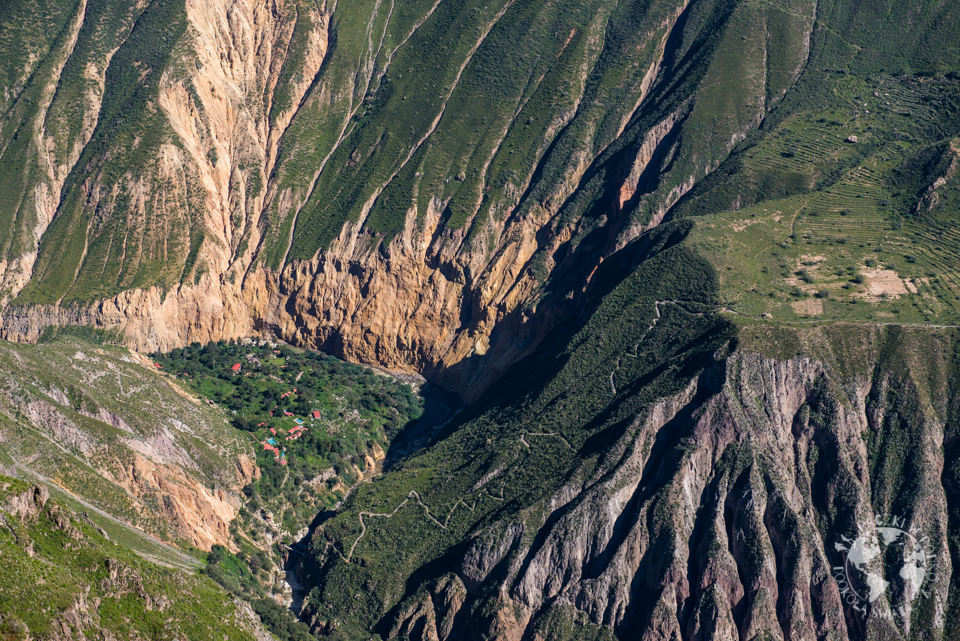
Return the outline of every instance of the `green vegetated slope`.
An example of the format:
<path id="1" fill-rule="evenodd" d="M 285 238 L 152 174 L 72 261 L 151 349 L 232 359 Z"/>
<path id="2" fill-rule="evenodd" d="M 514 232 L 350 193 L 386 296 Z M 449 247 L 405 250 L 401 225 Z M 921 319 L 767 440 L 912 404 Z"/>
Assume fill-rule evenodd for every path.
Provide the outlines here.
<path id="1" fill-rule="evenodd" d="M 176 137 L 158 104 L 159 84 L 164 73 L 177 73 L 177 67 L 192 62 L 174 53 L 188 26 L 181 3 L 168 1 L 149 4 L 111 58 L 104 80 L 104 87 L 96 127 L 63 187 L 58 215 L 43 236 L 34 272 L 37 286 L 29 287 L 20 295 L 23 303 L 108 297 L 126 289 L 176 283 L 182 274 L 191 272 L 189 260 L 193 246 L 203 238 L 198 177 L 183 171 L 174 179 L 171 172 L 161 172 L 161 144 L 176 144 Z M 95 180 L 105 192 L 95 207 L 91 207 L 83 181 Z M 123 15 L 124 11 L 107 6 L 103 9 Z"/>
<path id="2" fill-rule="evenodd" d="M 115 335 L 85 328 L 48 329 L 39 345 L 0 344 L 0 471 L 42 484 L 63 509 L 49 505 L 23 527 L 6 518 L 10 559 L 27 558 L 0 588 L 0 619 L 9 638 L 43 638 L 70 628 L 103 630 L 122 638 L 146 637 L 209 638 L 218 627 L 231 638 L 242 638 L 259 621 L 282 639 L 308 638 L 309 634 L 284 605 L 292 596 L 285 574 L 296 546 L 317 516 L 332 509 L 378 466 L 394 438 L 423 414 L 423 399 L 396 378 L 323 355 L 269 342 L 196 344 L 148 359 L 111 343 Z M 105 578 L 119 572 L 126 583 L 112 593 Z M 3 478 L 13 494 L 22 493 L 27 482 Z M 220 587 L 193 574 L 199 568 Z M 229 595 L 247 600 L 250 606 L 235 605 Z M 23 600 L 42 604 L 37 608 L 22 608 Z M 75 547 L 82 555 L 64 555 Z"/>
<path id="3" fill-rule="evenodd" d="M 31 192 L 41 180 L 39 163 L 41 151 L 34 134 L 52 92 L 50 85 L 67 56 L 67 46 L 79 22 L 80 2 L 25 2 L 21 3 L 6 3 L 0 10 L 0 48 L 4 91 L 0 103 L 3 116 L 0 127 L 0 164 L 3 168 L 0 188 L 0 249 L 5 257 L 16 258 L 27 250 L 33 228 L 37 222 L 36 201 Z"/>
<path id="4" fill-rule="evenodd" d="M 230 237 L 229 246 L 210 251 L 238 257 L 258 224 L 263 239 L 255 249 L 256 264 L 277 268 L 286 259 L 308 258 L 329 244 L 348 220 L 359 221 L 386 245 L 414 211 L 421 221 L 431 202 L 440 207 L 444 230 L 470 229 L 468 248 L 492 252 L 503 243 L 496 235 L 506 218 L 545 217 L 551 234 L 573 228 L 571 249 L 589 240 L 584 255 L 596 253 L 592 231 L 609 240 L 659 218 L 667 207 L 726 160 L 731 150 L 770 118 L 782 122 L 839 70 L 877 87 L 884 77 L 922 74 L 939 79 L 957 69 L 959 53 L 948 26 L 956 20 L 956 6 L 929 1 L 899 0 L 883 10 L 848 3 L 640 0 L 621 3 L 528 0 L 456 3 L 447 1 L 292 3 L 281 11 L 292 30 L 276 61 L 278 77 L 274 88 L 249 87 L 246 106 L 252 118 L 276 125 L 289 109 L 296 113 L 279 140 L 279 156 L 264 185 L 265 157 L 241 144 L 234 152 L 229 204 L 229 234 L 204 218 L 208 190 L 159 103 L 161 87 L 184 86 L 207 159 L 215 146 L 195 83 L 205 81 L 183 0 L 164 0 L 134 9 L 100 1 L 81 5 L 64 2 L 22 2 L 5 9 L 0 40 L 11 88 L 4 98 L 3 161 L 10 163 L 0 216 L 6 254 L 12 261 L 32 243 L 38 185 L 44 184 L 56 214 L 40 242 L 39 256 L 17 304 L 89 301 L 134 288 L 193 282 L 211 267 L 202 263 L 202 244 Z M 308 44 L 322 14 L 327 16 L 327 54 L 305 98 L 295 105 L 293 87 L 302 81 Z M 30 33 L 42 15 L 44 30 L 19 50 L 20 33 Z M 540 255 L 529 266 L 546 279 L 551 261 Z M 621 190 L 624 178 L 636 170 L 636 186 Z M 840 92 L 850 101 L 859 90 L 850 85 Z M 183 164 L 160 150 L 180 149 Z M 785 185 L 763 187 L 794 189 L 789 167 Z M 17 63 L 29 49 L 29 65 Z"/>
<path id="5" fill-rule="evenodd" d="M 959 212 L 956 173 L 960 128 L 960 81 L 954 78 L 874 76 L 864 78 L 849 74 L 819 73 L 820 91 L 797 101 L 794 112 L 773 121 L 762 139 L 745 148 L 678 209 L 678 215 L 728 211 L 705 216 L 698 221 L 699 250 L 720 268 L 724 302 L 736 312 L 757 317 L 765 313 L 782 320 L 810 317 L 915 323 L 958 324 L 958 293 L 952 258 L 960 248 L 952 232 Z"/>
<path id="6" fill-rule="evenodd" d="M 21 300 L 29 303 L 109 296 L 126 289 L 176 282 L 185 268 L 193 236 L 201 230 L 200 218 L 193 218 L 190 197 L 195 198 L 198 187 L 184 171 L 178 185 L 166 185 L 164 198 L 150 181 L 166 180 L 157 163 L 162 143 L 176 144 L 176 138 L 157 102 L 162 75 L 177 74 L 176 67 L 192 61 L 183 58 L 187 51 L 178 45 L 187 29 L 182 3 L 168 1 L 137 5 L 99 0 L 85 3 L 12 3 L 2 40 L 11 50 L 23 46 L 23 29 L 61 11 L 68 17 L 35 70 L 27 77 L 4 118 L 3 180 L 7 181 L 0 214 L 6 240 L 2 250 L 12 260 L 36 249 L 35 226 L 44 233 L 34 270 L 34 285 L 27 288 Z M 101 188 L 92 201 L 89 191 L 94 183 Z M 43 229 L 55 213 L 53 224 Z"/>
<path id="7" fill-rule="evenodd" d="M 529 524 L 520 547 L 535 544 L 536 531 L 550 512 L 550 500 L 564 484 L 603 465 L 608 449 L 652 402 L 687 388 L 691 377 L 714 362 L 715 355 L 735 334 L 734 328 L 715 314 L 716 275 L 712 267 L 681 243 L 690 224 L 665 224 L 626 249 L 623 255 L 605 262 L 601 276 L 616 287 L 592 303 L 592 310 L 579 320 L 580 328 L 513 368 L 488 396 L 470 408 L 433 446 L 403 460 L 383 476 L 358 488 L 341 512 L 311 538 L 309 580 L 318 585 L 309 595 L 308 616 L 315 627 L 346 639 L 372 629 L 386 636 L 404 606 L 431 583 L 449 572 L 456 572 L 472 540 L 488 529 L 501 533 L 515 518 Z M 457 619 L 456 629 L 487 629 L 496 615 L 495 588 L 478 588 Z M 506 573 L 506 562 L 494 568 L 494 583 Z"/>
<path id="8" fill-rule="evenodd" d="M 304 186 L 313 188 L 296 220 L 290 257 L 305 258 L 327 245 L 347 220 L 360 220 L 386 242 L 403 227 L 409 210 L 422 217 L 432 201 L 442 204 L 444 228 L 455 230 L 469 225 L 472 236 L 509 215 L 524 216 L 546 208 L 554 213 L 570 198 L 562 225 L 576 221 L 622 167 L 631 150 L 635 155 L 648 129 L 673 114 L 677 123 L 656 158 L 656 172 L 672 160 L 666 179 L 649 181 L 636 199 L 651 192 L 634 218 L 650 217 L 678 185 L 726 156 L 732 137 L 754 125 L 770 92 L 775 100 L 793 80 L 788 70 L 802 68 L 803 40 L 810 21 L 779 8 L 766 9 L 739 3 L 699 2 L 687 8 L 679 2 L 595 3 L 522 1 L 494 3 L 438 3 L 432 13 L 411 25 L 407 17 L 413 2 L 383 17 L 384 6 L 353 3 L 334 12 L 336 47 L 320 80 L 333 93 L 337 64 L 361 71 L 348 110 L 340 112 L 342 130 L 314 129 L 311 108 L 332 114 L 334 107 L 307 102 L 284 141 L 291 159 L 280 166 L 281 183 L 306 196 Z M 758 35 L 767 26 L 781 36 L 772 49 Z M 595 166 L 581 182 L 579 178 L 591 163 Z M 322 163 L 323 169 L 314 185 L 313 174 Z M 689 101 L 702 88 L 702 99 Z"/>
<path id="9" fill-rule="evenodd" d="M 567 264 L 587 274 L 603 246 L 633 225 L 665 220 L 602 261 L 580 309 L 534 355 L 515 365 L 485 396 L 414 452 L 389 448 L 391 411 L 412 408 L 404 390 L 348 369 L 346 375 L 375 399 L 346 422 L 328 361 L 235 346 L 186 350 L 167 357 L 167 369 L 187 374 L 198 392 L 233 411 L 255 439 L 287 446 L 287 467 L 259 444 L 264 476 L 247 488 L 260 513 L 247 509 L 233 535 L 239 555 L 217 548 L 210 560 L 221 583 L 255 599 L 271 584 L 257 538 L 284 541 L 272 521 L 299 528 L 343 495 L 324 468 L 351 483 L 365 453 L 384 447 L 389 463 L 383 475 L 357 486 L 339 511 L 312 533 L 301 577 L 311 589 L 303 615 L 314 631 L 347 638 L 468 634 L 562 638 L 632 638 L 657 627 L 693 638 L 730 635 L 809 638 L 864 638 L 824 581 L 837 557 L 831 544 L 869 513 L 930 514 L 938 555 L 960 563 L 952 531 L 957 523 L 955 330 L 877 327 L 878 322 L 958 325 L 955 225 L 958 218 L 958 4 L 907 0 L 888 3 L 714 2 L 547 3 L 517 2 L 340 2 L 332 13 L 328 58 L 286 135 L 274 179 L 303 209 L 270 205 L 261 257 L 275 268 L 288 256 L 305 259 L 329 244 L 347 220 L 361 219 L 386 242 L 401 229 L 413 204 L 421 216 L 433 198 L 442 202 L 447 229 L 483 230 L 487 221 L 546 210 L 556 214 L 553 230 L 574 227 L 558 256 L 536 256 L 547 291 L 562 296 L 584 284 L 552 277 L 546 265 Z M 96 288 L 70 290 L 78 254 L 52 242 L 44 247 L 26 302 L 94 295 Z M 932 591 L 907 618 L 935 638 L 956 637 L 956 576 L 944 563 Z M 308 427 L 307 436 L 290 441 L 293 417 L 268 416 L 282 399 Z M 50 229 L 73 242 L 84 217 L 65 215 Z M 620 190 L 638 155 L 649 158 L 630 194 Z M 296 385 L 293 369 L 314 377 L 317 388 Z M 110 244 L 90 250 L 112 269 Z M 297 412 L 318 408 L 324 431 Z M 780 391 L 797 406 L 780 422 L 781 400 Z M 754 547 L 738 544 L 737 529 L 756 534 Z M 799 320 L 837 321 L 827 328 L 794 325 Z M 104 283 L 82 268 L 76 282 Z"/>
<path id="10" fill-rule="evenodd" d="M 960 53 L 942 26 L 956 19 L 955 8 L 933 3 L 901 3 L 880 17 L 871 9 L 847 4 L 696 2 L 688 6 L 670 2 L 605 4 L 527 2 L 462 5 L 440 2 L 429 16 L 411 24 L 416 2 L 388 11 L 378 3 L 339 5 L 333 16 L 336 45 L 319 79 L 324 94 L 350 96 L 350 100 L 307 102 L 283 143 L 287 150 L 277 174 L 302 199 L 313 189 L 294 225 L 291 257 L 308 257 L 338 234 L 344 222 L 366 216 L 364 225 L 387 240 L 401 229 L 412 207 L 421 217 L 433 198 L 443 205 L 444 227 L 480 229 L 509 212 L 522 216 L 544 207 L 553 212 L 565 205 L 557 227 L 588 216 L 591 204 L 621 178 L 651 127 L 668 120 L 667 133 L 657 138 L 635 194 L 627 194 L 628 221 L 644 222 L 670 202 L 684 182 L 701 179 L 790 92 L 799 74 L 829 66 L 845 71 L 852 65 L 865 74 L 922 72 L 941 75 L 955 69 Z M 274 210 L 280 243 L 290 231 L 290 221 Z M 918 17 L 908 25 L 899 24 L 904 11 Z M 592 168 L 575 186 L 566 182 L 580 176 L 586 164 Z M 333 126 L 315 128 L 316 113 Z"/>
<path id="11" fill-rule="evenodd" d="M 956 8 L 919 3 L 897 3 L 890 13 L 874 14 L 874 9 L 835 3 L 818 7 L 820 22 L 810 41 L 810 59 L 800 80 L 783 101 L 716 172 L 697 185 L 670 215 L 677 217 L 700 216 L 694 243 L 720 271 L 722 304 L 741 315 L 785 321 L 824 319 L 957 325 L 957 296 L 952 257 L 958 249 L 951 230 L 959 214 L 956 171 L 960 130 L 960 83 L 955 44 L 937 40 L 943 25 L 953 19 Z M 898 23 L 899 9 L 917 17 L 907 25 Z"/>
<path id="12" fill-rule="evenodd" d="M 189 127 L 202 156 L 216 168 L 215 126 L 208 118 L 193 79 L 202 67 L 197 54 L 197 30 L 190 25 L 184 0 L 166 0 L 136 4 L 104 0 L 7 3 L 0 18 L 0 54 L 6 79 L 0 128 L 0 251 L 11 262 L 37 253 L 36 264 L 26 266 L 30 284 L 19 293 L 18 304 L 28 305 L 108 298 L 126 290 L 156 286 L 164 289 L 197 279 L 209 269 L 200 256 L 203 242 L 218 244 L 204 216 L 208 198 L 198 161 L 178 134 L 161 94 L 164 90 L 189 94 L 183 108 L 192 114 Z M 227 161 L 233 163 L 234 208 L 243 211 L 248 194 L 252 202 L 262 192 L 263 153 L 239 141 Z M 293 43 L 281 43 L 280 55 L 291 55 L 276 85 L 278 110 L 291 99 L 283 100 L 305 49 L 300 5 L 290 2 L 276 19 L 298 21 Z M 262 86 L 243 87 L 245 116 L 260 117 L 269 106 L 269 97 L 256 95 Z M 229 221 L 238 240 L 252 222 L 233 211 Z M 237 248 L 220 246 L 217 251 L 230 254 Z M 315 10 L 315 2 L 301 4 Z"/>
<path id="13" fill-rule="evenodd" d="M 613 289 L 598 298 L 570 334 L 514 368 L 429 447 L 405 459 L 352 494 L 341 511 L 312 534 L 306 578 L 313 585 L 304 614 L 314 630 L 336 638 L 472 638 L 469 631 L 497 639 L 523 634 L 548 638 L 639 638 L 659 628 L 700 639 L 763 630 L 773 639 L 789 630 L 800 638 L 910 638 L 908 627 L 942 640 L 956 637 L 957 548 L 950 533 L 960 513 L 956 482 L 958 330 L 841 323 L 809 328 L 733 319 L 719 312 L 720 276 L 694 249 L 691 220 L 664 224 L 603 265 Z M 926 567 L 924 594 L 894 591 L 870 607 L 881 614 L 868 620 L 842 604 L 830 568 L 844 561 L 833 543 L 862 534 L 875 515 L 900 515 L 926 538 L 927 552 L 950 562 Z M 900 567 L 889 559 L 893 582 Z M 889 622 L 881 613 L 901 608 Z"/>
<path id="14" fill-rule="evenodd" d="M 932 427 L 916 408 L 929 400 L 940 420 L 952 421 L 955 343 L 949 330 L 887 330 L 840 324 L 815 340 L 781 323 L 811 318 L 957 325 L 950 231 L 960 216 L 957 206 L 958 49 L 939 25 L 956 22 L 955 7 L 932 3 L 896 3 L 888 13 L 842 3 L 821 3 L 809 43 L 810 58 L 797 85 L 774 97 L 781 100 L 755 132 L 748 132 L 729 158 L 666 214 L 666 222 L 620 253 L 619 273 L 605 261 L 597 273 L 618 284 L 574 323 L 576 330 L 518 365 L 434 445 L 352 494 L 344 510 L 313 536 L 309 617 L 315 629 L 346 638 L 371 632 L 427 638 L 430 629 L 455 639 L 467 629 L 507 635 L 510 619 L 534 616 L 522 629 L 567 638 L 604 634 L 598 624 L 624 638 L 638 637 L 664 613 L 654 609 L 662 589 L 656 578 L 634 579 L 625 611 L 588 610 L 606 583 L 531 605 L 521 579 L 551 535 L 563 501 L 571 500 L 594 471 L 614 468 L 619 446 L 656 399 L 677 393 L 699 375 L 704 398 L 716 393 L 709 372 L 733 354 L 818 357 L 829 363 L 832 391 L 873 376 L 868 402 L 901 418 L 917 436 Z M 865 432 L 871 472 L 865 482 L 875 510 L 906 509 L 920 494 L 910 479 L 929 452 L 896 440 L 896 419 Z M 702 160 L 710 139 L 697 137 L 731 116 L 722 99 L 738 100 L 742 92 L 699 93 L 682 132 L 667 141 L 639 197 L 630 196 L 623 209 L 637 220 L 649 220 L 658 200 L 648 194 L 675 187 L 659 173 L 685 161 L 680 150 L 695 145 Z M 642 494 L 646 536 L 670 538 L 678 506 L 656 474 L 673 475 L 697 443 L 684 437 L 685 422 L 701 416 L 694 412 L 656 436 L 660 460 Z M 606 222 L 618 156 L 627 146 L 622 137 L 595 163 L 565 207 L 573 220 Z M 568 586 L 572 575 L 597 581 L 616 552 L 607 532 L 593 540 L 591 554 L 576 549 L 568 566 L 559 563 L 536 580 Z M 745 65 L 696 63 L 702 48 L 684 50 L 678 33 L 678 57 L 663 64 L 689 65 L 672 82 L 679 85 L 698 73 L 743 83 Z M 836 502 L 817 523 L 823 541 L 842 532 L 859 501 L 837 489 Z M 928 383 L 911 342 L 920 340 L 946 364 Z M 836 417 L 847 396 L 823 392 L 809 410 Z M 775 460 L 741 449 L 732 468 L 718 467 L 714 480 L 741 473 L 744 455 L 761 467 Z M 719 32 L 737 41 L 747 41 L 746 23 L 729 20 Z M 941 574 L 940 605 L 954 601 L 954 578 Z M 694 2 L 685 18 L 691 22 L 717 16 Z M 680 579 L 655 574 L 664 562 L 650 556 L 641 566 L 667 582 Z M 676 604 L 680 626 L 694 625 L 689 604 Z M 667 80 L 654 85 L 654 97 L 677 97 Z M 484 553 L 491 558 L 479 583 L 470 576 Z M 672 233 L 680 234 L 664 252 L 648 249 Z M 744 603 L 731 610 L 734 627 L 744 626 Z M 655 108 L 639 111 L 633 123 L 654 122 Z M 955 518 L 955 496 L 947 483 L 948 517 Z M 747 559 L 741 581 L 761 576 Z M 634 510 L 614 527 L 631 527 L 640 516 Z M 917 613 L 916 630 L 933 624 L 926 613 Z M 853 624 L 836 638 L 860 638 Z M 888 395 L 898 384 L 908 387 L 898 399 Z M 695 584 L 706 565 L 690 569 Z M 811 476 L 824 473 L 813 458 Z M 822 491 L 830 482 L 819 480 L 812 491 Z M 940 622 L 937 635 L 955 629 Z M 738 564 L 745 552 L 732 550 Z M 557 493 L 566 483 L 572 495 Z"/>
<path id="15" fill-rule="evenodd" d="M 49 498 L 46 488 L 0 475 L 0 553 L 5 567 L 0 576 L 0 634 L 5 639 L 36 639 L 94 635 L 104 638 L 194 639 L 211 638 L 236 640 L 263 638 L 264 633 L 253 613 L 206 577 L 193 572 L 150 563 L 116 541 L 84 512 L 78 513 Z"/>
<path id="16" fill-rule="evenodd" d="M 244 504 L 231 528 L 233 540 L 254 572 L 268 569 L 273 564 L 263 558 L 262 551 L 277 534 L 284 546 L 295 542 L 319 513 L 334 508 L 355 485 L 375 469 L 394 437 L 411 421 L 423 415 L 422 400 L 411 387 L 389 376 L 321 354 L 308 352 L 275 343 L 246 341 L 239 343 L 212 343 L 203 347 L 196 345 L 153 356 L 157 362 L 205 399 L 225 409 L 235 426 L 256 449 L 260 477 L 243 488 Z M 270 510 L 276 522 L 269 528 L 262 518 L 262 510 Z M 256 580 L 244 588 L 258 589 Z"/>
<path id="17" fill-rule="evenodd" d="M 5 375 L 0 384 L 0 432 L 3 436 L 0 462 L 16 467 L 23 476 L 58 486 L 121 520 L 163 539 L 180 545 L 205 547 L 228 536 L 224 513 L 214 516 L 217 509 L 235 510 L 239 488 L 244 484 L 239 459 L 246 458 L 252 475 L 253 446 L 243 440 L 219 412 L 186 393 L 128 349 L 103 342 L 111 337 L 84 328 L 49 332 L 39 345 L 0 344 L 0 360 Z M 205 510 L 208 524 L 190 520 L 192 513 Z"/>

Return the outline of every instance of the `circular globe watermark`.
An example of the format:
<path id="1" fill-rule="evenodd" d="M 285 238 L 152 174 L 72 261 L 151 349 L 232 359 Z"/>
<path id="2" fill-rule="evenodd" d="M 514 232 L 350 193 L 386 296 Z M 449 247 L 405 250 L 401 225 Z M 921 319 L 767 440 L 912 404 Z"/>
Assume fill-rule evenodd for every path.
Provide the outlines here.
<path id="1" fill-rule="evenodd" d="M 876 516 L 873 527 L 859 527 L 860 533 L 854 540 L 841 535 L 842 542 L 835 543 L 835 549 L 843 554 L 844 564 L 832 568 L 843 601 L 851 608 L 865 615 L 871 611 L 870 605 L 885 595 L 893 607 L 891 616 L 907 620 L 913 602 L 918 598 L 929 596 L 927 588 L 933 573 L 935 556 L 928 552 L 928 537 L 920 535 L 919 531 L 900 517 Z"/>

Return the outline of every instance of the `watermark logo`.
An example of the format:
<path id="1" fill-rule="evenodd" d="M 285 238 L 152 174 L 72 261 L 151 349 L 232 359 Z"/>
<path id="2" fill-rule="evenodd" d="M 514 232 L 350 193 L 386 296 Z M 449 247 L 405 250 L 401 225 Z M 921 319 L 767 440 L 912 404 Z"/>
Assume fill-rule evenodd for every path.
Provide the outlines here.
<path id="1" fill-rule="evenodd" d="M 907 524 L 904 518 L 876 516 L 874 527 L 860 527 L 858 536 L 854 540 L 841 535 L 842 542 L 835 543 L 835 549 L 844 555 L 844 564 L 833 567 L 833 574 L 844 602 L 853 609 L 865 615 L 869 614 L 871 604 L 884 595 L 893 607 L 892 616 L 908 620 L 912 604 L 919 597 L 929 596 L 927 588 L 933 573 L 935 558 L 929 551 L 928 537 L 922 536 L 916 527 Z"/>

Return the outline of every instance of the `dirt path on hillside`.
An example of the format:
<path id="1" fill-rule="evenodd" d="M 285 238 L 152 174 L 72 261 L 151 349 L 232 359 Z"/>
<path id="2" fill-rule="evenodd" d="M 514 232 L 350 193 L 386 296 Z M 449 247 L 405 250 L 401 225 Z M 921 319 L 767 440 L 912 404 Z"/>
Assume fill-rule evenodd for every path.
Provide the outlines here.
<path id="1" fill-rule="evenodd" d="M 52 493 L 57 493 L 71 501 L 75 501 L 87 509 L 132 533 L 149 544 L 161 548 L 172 557 L 180 562 L 179 564 L 162 559 L 140 550 L 129 548 L 134 552 L 151 562 L 170 567 L 177 567 L 181 569 L 196 569 L 203 566 L 202 562 L 161 541 L 153 536 L 135 527 L 116 518 L 68 490 L 49 478 L 18 462 L 16 465 L 18 470 L 22 470 L 38 482 L 46 484 L 50 487 Z"/>

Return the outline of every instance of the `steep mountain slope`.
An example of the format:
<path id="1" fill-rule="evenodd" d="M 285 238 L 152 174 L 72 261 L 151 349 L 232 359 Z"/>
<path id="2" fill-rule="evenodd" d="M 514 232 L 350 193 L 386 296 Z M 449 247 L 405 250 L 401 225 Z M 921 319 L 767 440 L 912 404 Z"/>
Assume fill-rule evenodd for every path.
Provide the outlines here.
<path id="1" fill-rule="evenodd" d="M 427 429 L 451 411 L 424 418 L 421 399 L 414 389 L 391 375 L 266 340 L 196 344 L 150 359 L 114 343 L 115 334 L 75 327 L 47 330 L 37 346 L 0 341 L 0 531 L 10 534 L 3 561 L 17 564 L 17 571 L 0 579 L 0 633 L 4 639 L 61 638 L 72 628 L 113 633 L 119 638 L 158 637 L 157 620 L 172 625 L 191 615 L 199 619 L 184 638 L 209 638 L 204 626 L 232 616 L 242 632 L 260 618 L 268 629 L 286 641 L 310 638 L 307 626 L 295 620 L 285 606 L 302 597 L 300 584 L 286 571 L 319 514 L 338 507 L 357 485 L 374 473 L 392 439 L 412 428 Z M 194 610 L 180 604 L 177 615 L 169 614 L 173 591 L 180 585 L 199 599 Z M 105 541 L 85 538 L 69 528 L 70 519 L 87 524 L 105 540 L 107 558 L 96 557 Z M 117 595 L 103 585 L 105 574 L 123 573 L 123 588 Z M 77 513 L 65 520 L 58 508 L 43 512 L 48 496 Z M 3 512 L 32 519 L 25 530 L 3 520 Z M 13 483 L 16 495 L 7 509 L 4 483 Z M 72 540 L 63 547 L 60 535 L 50 532 L 51 521 Z M 220 590 L 192 575 L 199 571 L 220 584 Z M 32 611 L 23 601 L 56 603 Z M 186 573 L 185 577 L 153 566 L 173 567 Z M 30 541 L 44 542 L 39 559 Z M 140 558 L 132 569 L 118 558 Z M 158 594 L 144 588 L 148 574 Z M 230 595 L 249 602 L 231 606 Z M 53 588 L 43 582 L 64 575 Z M 39 575 L 36 586 L 19 585 Z M 127 600 L 117 606 L 108 600 L 113 596 Z M 123 616 L 133 628 L 123 632 Z M 212 613 L 225 602 L 226 613 Z M 63 551 L 80 551 L 76 560 Z"/>
<path id="2" fill-rule="evenodd" d="M 430 449 L 406 459 L 352 497 L 346 509 L 322 526 L 309 543 L 314 558 L 300 569 L 305 582 L 317 584 L 302 612 L 317 630 L 341 638 L 359 638 L 370 629 L 387 638 L 436 639 L 953 639 L 957 635 L 955 522 L 959 514 L 955 484 L 958 330 L 842 325 L 800 329 L 757 324 L 733 325 L 716 312 L 717 274 L 682 243 L 624 249 L 642 263 L 598 303 L 569 341 L 556 341 L 547 354 L 518 365 L 491 392 L 489 401 L 452 427 Z M 851 568 L 843 549 L 892 520 L 923 543 L 917 584 L 904 584 L 896 555 L 875 567 L 889 587 L 870 599 L 863 583 L 852 586 L 835 569 Z M 631 263 L 613 265 L 608 278 Z"/>
<path id="3" fill-rule="evenodd" d="M 460 4 L 448 2 L 208 3 L 158 0 L 117 9 L 108 2 L 19 2 L 6 6 L 1 41 L 7 62 L 2 145 L 9 187 L 3 189 L 5 337 L 34 340 L 43 325 L 77 323 L 121 328 L 130 344 L 148 350 L 249 333 L 253 328 L 272 327 L 287 339 L 359 360 L 426 373 L 472 399 L 509 364 L 529 352 L 576 304 L 543 289 L 546 278 L 582 283 L 598 263 L 654 224 L 786 103 L 794 105 L 829 73 L 946 72 L 956 68 L 958 54 L 949 36 L 955 5 L 901 0 L 886 13 L 843 3 L 658 0 L 591 4 L 526 0 Z M 26 36 L 37 22 L 44 24 L 43 35 Z"/>
<path id="4" fill-rule="evenodd" d="M 78 514 L 51 499 L 47 489 L 0 475 L 0 543 L 5 567 L 0 582 L 0 632 L 4 639 L 71 639 L 94 635 L 103 639 L 173 638 L 217 638 L 268 641 L 272 638 L 246 604 L 232 599 L 209 579 L 147 562 L 110 538 L 104 529 L 96 525 L 86 513 Z"/>
<path id="5" fill-rule="evenodd" d="M 13 81 L 6 94 L 4 149 L 10 187 L 5 192 L 5 297 L 48 303 L 99 300 L 132 291 L 92 314 L 101 318 L 109 313 L 141 315 L 160 326 L 145 328 L 143 345 L 159 343 L 158 331 L 184 339 L 238 334 L 248 327 L 241 313 L 236 327 L 222 314 L 229 297 L 223 280 L 238 254 L 239 239 L 245 228 L 256 229 L 259 194 L 275 158 L 277 141 L 291 118 L 291 107 L 271 106 L 275 89 L 297 103 L 325 52 L 324 19 L 308 7 L 247 4 L 162 2 L 140 3 L 83 2 L 62 7 L 62 38 L 47 43 L 37 40 L 34 65 L 18 66 L 18 56 L 6 56 Z M 9 4 L 3 42 L 10 53 L 21 46 L 20 26 L 56 12 L 42 2 Z M 283 61 L 292 57 L 297 47 L 304 78 L 283 76 Z M 154 316 L 164 301 L 169 309 L 170 329 Z"/>
<path id="6" fill-rule="evenodd" d="M 259 475 L 252 446 L 226 423 L 221 413 L 174 385 L 143 358 L 125 348 L 94 345 L 69 335 L 38 346 L 0 344 L 0 363 L 4 374 L 0 386 L 0 462 L 20 475 L 59 488 L 169 543 L 208 550 L 214 544 L 232 545 L 229 528 L 242 504 L 240 489 Z"/>
<path id="7" fill-rule="evenodd" d="M 317 633 L 343 638 L 480 639 L 957 639 L 956 424 L 960 236 L 956 235 L 960 114 L 960 4 L 923 0 L 874 3 L 732 0 L 499 0 L 215 1 L 155 0 L 138 4 L 25 0 L 0 7 L 0 50 L 4 81 L 0 127 L 1 336 L 33 342 L 50 326 L 90 325 L 111 330 L 142 352 L 270 330 L 293 343 L 396 370 L 420 372 L 470 403 L 464 414 L 387 452 L 382 475 L 357 487 L 341 509 L 314 520 L 296 574 L 309 593 L 299 613 Z M 71 418 L 86 411 L 39 378 L 24 397 Z M 20 448 L 30 444 L 13 391 L 7 400 Z M 64 368 L 79 366 L 66 352 L 57 358 Z"/>

